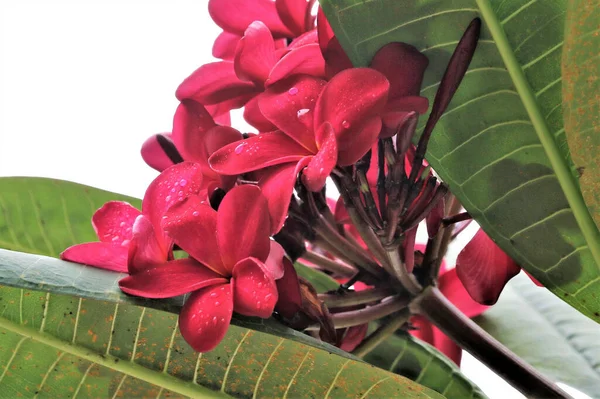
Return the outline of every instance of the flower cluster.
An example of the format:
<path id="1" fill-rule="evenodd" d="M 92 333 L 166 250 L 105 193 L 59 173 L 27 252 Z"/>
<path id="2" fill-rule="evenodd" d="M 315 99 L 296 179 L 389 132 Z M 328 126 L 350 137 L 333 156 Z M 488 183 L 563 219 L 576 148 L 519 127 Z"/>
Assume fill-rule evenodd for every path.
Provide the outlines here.
<path id="1" fill-rule="evenodd" d="M 424 160 L 428 140 L 462 79 L 476 47 L 480 24 L 477 19 L 468 27 L 449 64 L 416 147 L 413 143 L 419 117 L 429 110 L 428 100 L 419 94 L 428 58 L 408 43 L 388 43 L 375 54 L 369 67 L 353 68 L 322 13 L 314 11 L 314 0 L 209 0 L 210 17 L 224 30 L 214 42 L 213 55 L 222 60 L 201 66 L 182 82 L 175 93 L 180 103 L 175 112 L 172 132 L 152 136 L 142 146 L 142 158 L 161 173 L 146 190 L 141 211 L 123 202 L 108 202 L 91 219 L 100 241 L 77 245 L 64 251 L 61 258 L 129 274 L 118 283 L 125 293 L 148 298 L 165 298 L 189 294 L 180 314 L 180 332 L 196 351 L 207 351 L 215 347 L 226 333 L 234 313 L 268 319 L 274 312 L 280 321 L 299 330 L 320 330 L 320 337 L 347 350 L 360 350 L 369 322 L 395 315 L 406 315 L 404 327 L 419 326 L 419 336 L 437 344 L 438 334 L 420 317 L 407 317 L 408 305 L 426 286 L 438 284 L 448 297 L 465 304 L 468 317 L 478 314 L 485 308 L 464 300 L 462 281 L 473 298 L 482 304 L 495 302 L 504 283 L 519 270 L 481 231 L 462 253 L 454 271 L 442 267 L 438 240 L 451 225 L 444 202 L 449 193 Z M 340 290 L 318 294 L 308 281 L 298 277 L 291 263 L 298 259 L 340 281 Z M 243 133 L 230 126 L 230 111 L 244 106 L 243 117 L 258 133 Z M 426 247 L 415 248 L 417 226 L 426 219 L 429 241 Z M 328 201 L 324 191 L 329 177 L 341 192 L 339 201 Z M 494 268 L 482 272 L 480 266 L 492 259 Z M 454 347 L 446 352 L 459 360 Z"/>

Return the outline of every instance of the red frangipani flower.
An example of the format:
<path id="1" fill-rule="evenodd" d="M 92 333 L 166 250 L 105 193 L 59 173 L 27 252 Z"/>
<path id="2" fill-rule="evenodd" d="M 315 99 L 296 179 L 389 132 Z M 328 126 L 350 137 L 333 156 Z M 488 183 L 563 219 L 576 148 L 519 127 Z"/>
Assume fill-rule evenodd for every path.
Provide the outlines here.
<path id="1" fill-rule="evenodd" d="M 209 12 L 215 23 L 224 30 L 216 39 L 212 51 L 214 57 L 227 60 L 233 58 L 236 46 L 248 26 L 255 21 L 261 21 L 270 29 L 275 39 L 293 39 L 313 29 L 315 20 L 311 12 L 315 0 L 210 0 L 208 6 Z"/>
<path id="2" fill-rule="evenodd" d="M 121 289 L 127 293 L 148 298 L 165 298 L 191 293 L 180 314 L 179 324 L 182 335 L 193 348 L 200 352 L 212 350 L 221 340 L 229 327 L 233 311 L 244 315 L 269 318 L 279 298 L 275 280 L 283 276 L 283 250 L 269 238 L 270 224 L 266 201 L 258 187 L 249 185 L 234 187 L 224 198 L 217 212 L 198 196 L 190 196 L 185 200 L 172 206 L 162 219 L 162 226 L 176 244 L 189 254 L 190 258 L 167 262 L 126 277 L 119 282 Z"/>
<path id="3" fill-rule="evenodd" d="M 297 175 L 304 166 L 303 181 L 309 190 L 318 191 L 324 186 L 325 180 L 336 165 L 344 166 L 351 165 L 363 156 L 377 139 L 381 126 L 380 114 L 386 103 L 389 84 L 383 75 L 374 70 L 366 68 L 356 68 L 342 71 L 328 83 L 320 79 L 304 75 L 295 76 L 271 86 L 259 99 L 259 105 L 263 115 L 280 130 L 261 134 L 226 146 L 214 153 L 209 160 L 211 167 L 219 173 L 234 175 L 264 169 L 259 184 L 268 200 L 273 222 L 273 231 L 279 231 L 285 217 Z"/>
<path id="4" fill-rule="evenodd" d="M 278 49 L 269 28 L 262 21 L 255 21 L 246 26 L 244 35 L 237 44 L 233 61 L 223 61 L 206 64 L 200 67 L 181 83 L 176 92 L 178 100 L 193 99 L 205 105 L 217 106 L 220 113 L 243 106 L 264 91 L 265 87 L 294 74 L 309 74 L 315 76 L 324 76 L 324 62 L 317 43 L 316 33 L 307 33 L 297 39 L 285 48 Z M 251 123 L 264 120 L 259 114 L 246 115 L 247 120 Z M 248 112 L 256 111 L 256 106 L 250 105 Z"/>
<path id="5" fill-rule="evenodd" d="M 167 169 L 152 182 L 146 191 L 142 204 L 142 212 L 125 202 L 117 201 L 109 201 L 93 215 L 92 223 L 100 242 L 85 243 L 72 246 L 61 253 L 61 259 L 93 266 L 114 271 L 134 273 L 157 264 L 163 263 L 172 258 L 172 239 L 165 234 L 161 227 L 161 221 L 164 214 L 170 206 L 181 201 L 190 195 L 194 195 L 200 192 L 202 177 L 199 166 L 193 163 L 185 162 Z"/>

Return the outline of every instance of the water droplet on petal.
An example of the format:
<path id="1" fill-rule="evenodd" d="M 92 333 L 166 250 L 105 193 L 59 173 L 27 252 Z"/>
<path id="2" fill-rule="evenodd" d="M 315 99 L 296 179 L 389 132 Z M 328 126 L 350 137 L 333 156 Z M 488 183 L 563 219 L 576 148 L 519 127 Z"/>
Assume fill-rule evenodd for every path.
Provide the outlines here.
<path id="1" fill-rule="evenodd" d="M 171 200 L 171 196 L 169 194 L 165 199 L 166 202 L 169 202 Z"/>
<path id="2" fill-rule="evenodd" d="M 310 110 L 306 108 L 304 108 L 297 111 L 297 117 L 299 118 L 308 113 Z"/>
<path id="3" fill-rule="evenodd" d="M 289 95 L 296 95 L 298 92 L 299 91 L 298 88 L 294 87 L 293 87 L 288 90 Z"/>
<path id="4" fill-rule="evenodd" d="M 124 246 L 128 246 L 130 242 L 130 240 L 124 240 L 121 245 Z"/>
<path id="5" fill-rule="evenodd" d="M 218 319 L 215 315 L 212 320 L 214 325 L 217 325 L 218 321 Z"/>
<path id="6" fill-rule="evenodd" d="M 240 154 L 243 150 L 243 149 L 246 145 L 246 143 L 242 143 L 238 145 L 234 150 L 235 154 Z"/>
<path id="7" fill-rule="evenodd" d="M 170 193 L 175 193 L 176 191 L 175 187 L 174 189 L 173 187 L 170 191 L 172 192 Z"/>
<path id="8" fill-rule="evenodd" d="M 181 187 L 183 187 L 187 184 L 187 180 L 185 179 L 181 179 L 179 183 Z"/>
<path id="9" fill-rule="evenodd" d="M 214 298 L 217 297 L 217 293 L 216 292 L 212 292 L 210 295 L 210 297 Z"/>
<path id="10" fill-rule="evenodd" d="M 195 211 L 191 214 L 195 217 L 199 216 L 199 212 L 197 211 Z"/>
<path id="11" fill-rule="evenodd" d="M 216 306 L 220 306 L 220 302 L 216 301 L 214 305 Z"/>
<path id="12" fill-rule="evenodd" d="M 197 332 L 199 333 L 197 334 L 201 334 L 203 330 L 202 328 L 198 328 Z"/>
<path id="13" fill-rule="evenodd" d="M 346 129 L 350 128 L 351 125 L 350 124 L 348 121 L 344 120 L 343 122 L 342 120 L 342 127 Z"/>
<path id="14" fill-rule="evenodd" d="M 127 224 L 123 221 L 121 222 L 120 223 L 120 227 L 123 227 Z"/>
<path id="15" fill-rule="evenodd" d="M 261 306 L 261 302 L 259 301 L 257 301 L 256 306 L 260 308 Z"/>
<path id="16" fill-rule="evenodd" d="M 265 295 L 265 300 L 268 301 L 272 296 L 272 294 L 269 294 Z"/>
<path id="17" fill-rule="evenodd" d="M 183 191 L 179 191 L 178 194 L 179 196 L 183 196 L 184 192 Z"/>

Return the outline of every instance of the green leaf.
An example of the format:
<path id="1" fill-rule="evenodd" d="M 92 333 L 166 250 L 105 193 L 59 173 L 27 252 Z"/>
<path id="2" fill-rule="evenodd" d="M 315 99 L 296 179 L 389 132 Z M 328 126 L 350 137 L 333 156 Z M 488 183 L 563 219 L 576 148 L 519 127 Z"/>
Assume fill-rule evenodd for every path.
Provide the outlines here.
<path id="1" fill-rule="evenodd" d="M 444 395 L 448 398 L 486 398 L 485 394 L 474 384 L 463 375 L 455 364 L 437 351 L 434 347 L 407 334 L 393 335 L 377 346 L 374 350 L 364 357 L 364 360 L 376 366 L 408 377 Z"/>
<path id="2" fill-rule="evenodd" d="M 146 307 L 133 306 L 132 303 L 156 306 L 178 313 L 182 300 L 152 301 L 129 297 L 119 291 L 117 282 L 123 275 L 41 256 L 4 250 L 0 250 L 0 281 L 8 286 L 0 287 L 0 333 L 3 337 L 0 346 L 0 363 L 5 371 L 0 375 L 3 393 L 12 396 L 34 397 L 38 393 L 53 397 L 80 394 L 90 397 L 179 397 L 183 396 L 206 397 L 238 396 L 243 397 L 354 397 L 357 393 L 365 397 L 382 397 L 439 398 L 437 394 L 403 377 L 369 366 L 341 350 L 268 320 L 237 317 L 222 343 L 213 351 L 201 355 L 193 351 L 184 341 L 177 326 L 177 315 Z M 115 302 L 99 301 L 101 297 Z"/>
<path id="3" fill-rule="evenodd" d="M 323 293 L 328 291 L 335 290 L 339 287 L 340 284 L 326 274 L 304 265 L 297 261 L 294 266 L 297 272 L 298 276 L 302 277 L 309 281 L 313 286 L 318 293 Z"/>
<path id="4" fill-rule="evenodd" d="M 535 286 L 525 275 L 518 275 L 506 286 L 497 304 L 475 320 L 479 325 L 519 356 L 553 380 L 562 382 L 574 387 L 593 397 L 600 397 L 600 331 L 596 323 L 583 316 L 555 297 L 545 289 Z M 535 334 L 527 333 L 534 330 Z"/>
<path id="5" fill-rule="evenodd" d="M 596 225 L 600 227 L 600 163 L 596 162 L 600 150 L 600 96 L 600 65 L 598 58 L 600 51 L 600 36 L 598 28 L 600 17 L 600 8 L 597 1 L 589 0 L 571 0 L 567 4 L 565 35 L 565 41 L 562 57 L 562 72 L 564 76 L 563 94 L 563 113 L 566 134 L 573 159 L 580 175 L 580 184 L 585 201 Z"/>
<path id="6" fill-rule="evenodd" d="M 600 234 L 586 208 L 569 157 L 562 119 L 561 75 L 560 62 L 567 0 L 542 1 L 528 0 L 406 0 L 322 0 L 321 4 L 342 45 L 356 65 L 367 65 L 377 50 L 387 42 L 402 41 L 414 45 L 429 57 L 430 63 L 424 79 L 422 94 L 432 101 L 450 56 L 463 32 L 475 16 L 483 20 L 482 34 L 474 59 L 455 97 L 434 131 L 428 148 L 427 159 L 469 212 L 502 249 L 558 296 L 594 320 L 600 321 Z"/>

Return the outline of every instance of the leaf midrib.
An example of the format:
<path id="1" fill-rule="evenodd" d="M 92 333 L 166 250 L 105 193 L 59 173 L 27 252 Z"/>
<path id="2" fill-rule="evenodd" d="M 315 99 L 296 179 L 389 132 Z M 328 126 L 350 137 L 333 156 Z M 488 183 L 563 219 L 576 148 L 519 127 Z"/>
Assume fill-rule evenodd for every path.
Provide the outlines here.
<path id="1" fill-rule="evenodd" d="M 589 213 L 578 185 L 552 134 L 542 113 L 540 107 L 509 42 L 505 32 L 491 6 L 488 0 L 475 0 L 480 10 L 481 15 L 489 30 L 497 46 L 498 51 L 503 60 L 506 67 L 531 121 L 535 131 L 542 145 L 564 194 L 599 270 L 600 270 L 600 233 Z"/>
<path id="2" fill-rule="evenodd" d="M 169 374 L 156 371 L 149 369 L 132 362 L 107 354 L 100 355 L 80 345 L 67 343 L 47 334 L 22 326 L 3 318 L 0 318 L 0 327 L 22 336 L 59 350 L 127 375 L 138 379 L 167 389 L 173 392 L 190 397 L 223 398 L 231 398 L 231 396 L 224 393 L 211 390 L 201 385 L 181 380 Z"/>

